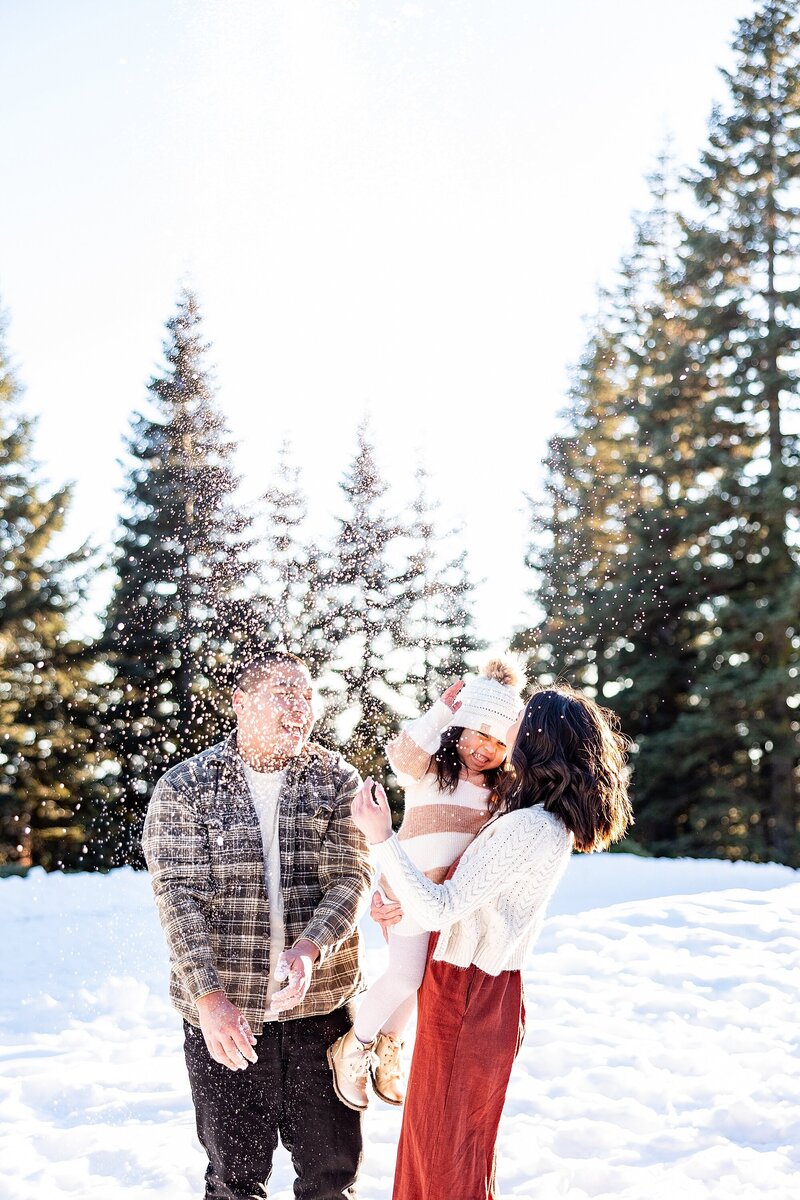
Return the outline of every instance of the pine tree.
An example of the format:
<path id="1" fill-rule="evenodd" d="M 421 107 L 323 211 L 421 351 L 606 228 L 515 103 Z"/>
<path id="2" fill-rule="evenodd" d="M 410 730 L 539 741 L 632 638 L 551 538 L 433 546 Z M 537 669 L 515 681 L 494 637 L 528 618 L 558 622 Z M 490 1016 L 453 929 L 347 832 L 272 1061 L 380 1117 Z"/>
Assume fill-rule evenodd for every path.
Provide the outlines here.
<path id="1" fill-rule="evenodd" d="M 736 758 L 735 731 L 714 730 L 697 685 L 709 632 L 709 616 L 704 605 L 714 571 L 709 556 L 708 527 L 713 500 L 713 466 L 720 447 L 729 444 L 734 431 L 714 411 L 715 398 L 704 364 L 704 347 L 695 340 L 684 283 L 675 251 L 677 216 L 668 206 L 664 162 L 653 178 L 654 206 L 638 224 L 635 248 L 624 268 L 632 318 L 621 333 L 630 370 L 630 386 L 638 399 L 634 408 L 635 432 L 628 468 L 637 488 L 626 522 L 627 551 L 618 573 L 616 607 L 620 635 L 608 656 L 606 693 L 636 745 L 632 788 L 638 824 L 633 836 L 655 853 L 736 853 L 722 814 L 702 832 L 713 802 L 707 770 L 710 736 L 723 757 Z M 713 444 L 709 444 L 709 425 L 715 428 Z"/>
<path id="2" fill-rule="evenodd" d="M 0 579 L 0 864 L 41 865 L 50 868 L 91 864 L 95 860 L 87 843 L 86 826 L 98 798 L 94 776 L 97 755 L 91 738 L 95 699 L 87 647 L 70 636 L 68 625 L 81 599 L 80 574 L 85 569 L 85 551 L 59 556 L 54 544 L 62 531 L 70 498 L 68 487 L 49 494 L 37 480 L 38 469 L 33 457 L 34 423 L 20 411 L 20 390 L 4 349 L 4 328 L 0 328 L 0 559 L 4 567 Z"/>
<path id="3" fill-rule="evenodd" d="M 607 657 L 620 633 L 617 579 L 628 551 L 627 520 L 636 500 L 636 486 L 629 469 L 635 444 L 635 427 L 631 413 L 631 391 L 620 337 L 607 328 L 608 314 L 598 323 L 576 375 L 568 408 L 562 416 L 563 428 L 550 440 L 543 500 L 530 499 L 532 540 L 525 560 L 537 579 L 531 594 L 532 605 L 544 614 L 540 620 L 515 636 L 514 647 L 529 654 L 531 673 L 545 681 L 560 677 L 602 694 L 608 678 Z"/>
<path id="4" fill-rule="evenodd" d="M 174 316 L 167 323 L 164 369 L 149 383 L 149 410 L 135 415 L 126 447 L 131 461 L 127 499 L 115 561 L 117 583 L 108 609 L 103 647 L 115 676 L 107 713 L 108 741 L 118 768 L 106 837 L 120 861 L 139 862 L 139 833 L 149 795 L 159 775 L 168 767 L 219 740 L 230 726 L 227 686 L 231 657 L 260 642 L 262 631 L 246 589 L 251 575 L 249 519 L 234 502 L 238 480 L 231 466 L 235 449 L 215 400 L 212 382 L 205 360 L 209 347 L 202 341 L 200 312 L 193 292 L 183 290 Z"/>
<path id="5" fill-rule="evenodd" d="M 485 646 L 476 636 L 472 608 L 474 585 L 466 568 L 466 551 L 447 558 L 447 544 L 458 536 L 458 531 L 441 534 L 436 523 L 438 505 L 430 496 L 429 475 L 421 465 L 415 473 L 416 486 L 411 519 L 408 526 L 409 562 L 405 639 L 410 652 L 407 679 L 413 686 L 417 706 L 423 711 L 450 684 L 470 672 L 475 654 Z"/>
<path id="6" fill-rule="evenodd" d="M 437 588 L 437 595 L 440 605 L 438 658 L 427 684 L 427 696 L 437 696 L 455 680 L 463 678 L 475 669 L 475 659 L 486 647 L 486 641 L 477 635 L 473 607 L 475 585 L 467 565 L 467 552 L 463 550 L 445 562 Z M 454 530 L 452 536 L 457 539 L 460 530 Z"/>
<path id="7" fill-rule="evenodd" d="M 541 573 L 536 595 L 546 617 L 525 636 L 552 674 L 564 671 L 610 698 L 636 742 L 634 794 L 639 836 L 654 850 L 798 860 L 798 674 L 800 591 L 797 468 L 800 458 L 797 394 L 800 291 L 796 288 L 800 226 L 794 181 L 800 159 L 800 19 L 793 3 L 770 0 L 737 28 L 738 66 L 728 77 L 730 110 L 714 112 L 709 146 L 692 181 L 696 216 L 680 220 L 677 252 L 670 254 L 663 205 L 641 226 L 609 316 L 598 324 L 579 375 L 564 434 L 554 442 L 541 528 L 549 540 L 534 548 L 530 561 Z"/>
<path id="8" fill-rule="evenodd" d="M 388 516 L 382 506 L 387 488 L 380 474 L 365 424 L 359 428 L 357 454 L 341 485 L 347 504 L 334 544 L 332 569 L 325 584 L 331 600 L 331 617 L 327 633 L 337 648 L 335 667 L 340 684 L 339 693 L 328 693 L 331 706 L 329 718 L 342 731 L 348 723 L 351 729 L 344 748 L 345 755 L 365 774 L 383 773 L 386 764 L 384 746 L 397 727 L 396 692 L 403 680 L 402 656 L 396 654 L 405 643 L 404 631 L 410 602 L 407 589 L 414 570 L 403 559 L 401 547 L 403 529 L 399 521 Z"/>
<path id="9" fill-rule="evenodd" d="M 752 17 L 740 21 L 734 46 L 738 59 L 735 69 L 725 75 L 731 93 L 728 108 L 714 110 L 708 147 L 692 180 L 700 217 L 686 225 L 683 255 L 686 288 L 693 302 L 693 336 L 704 349 L 708 374 L 716 391 L 716 417 L 737 430 L 717 452 L 713 469 L 718 507 L 709 523 L 710 557 L 715 567 L 714 587 L 706 602 L 714 621 L 703 674 L 704 701 L 718 728 L 733 728 L 740 738 L 739 753 L 734 760 L 713 754 L 706 768 L 722 780 L 719 801 L 742 840 L 764 845 L 767 855 L 792 864 L 800 861 L 798 845 L 800 725 L 797 720 L 797 673 L 800 668 L 800 572 L 798 568 L 798 465 L 800 458 L 797 391 L 800 380 L 800 293 L 796 285 L 800 253 L 800 210 L 797 205 L 796 181 L 800 158 L 800 14 L 791 0 L 767 0 Z"/>
<path id="10" fill-rule="evenodd" d="M 324 552 L 316 542 L 306 540 L 304 533 L 307 517 L 307 501 L 300 485 L 300 470 L 292 461 L 289 444 L 285 441 L 280 448 L 275 479 L 263 497 L 263 549 L 260 559 L 260 595 L 258 606 L 264 638 L 267 643 L 296 653 L 306 661 L 314 675 L 321 674 L 329 664 L 335 648 L 328 633 L 331 611 L 329 592 L 332 566 Z"/>
<path id="11" fill-rule="evenodd" d="M 729 336 L 748 304 L 741 307 L 742 269 L 723 289 L 719 263 L 731 261 L 732 220 L 715 231 L 704 224 L 681 222 L 668 207 L 664 163 L 654 177 L 654 208 L 638 225 L 634 252 L 625 261 L 610 311 L 595 332 L 578 379 L 565 436 L 554 441 L 543 523 L 551 541 L 531 559 L 541 572 L 536 599 L 545 611 L 545 621 L 525 636 L 551 674 L 564 670 L 611 701 L 636 745 L 633 778 L 638 840 L 657 853 L 696 853 L 763 858 L 767 852 L 759 798 L 762 749 L 751 738 L 754 715 L 767 709 L 744 643 L 762 638 L 754 608 L 742 603 L 742 565 L 749 560 L 747 589 L 752 587 L 752 565 L 761 559 L 751 543 L 753 503 L 767 473 L 757 467 L 760 446 L 766 446 L 751 399 L 732 404 L 732 393 L 742 393 L 735 360 L 746 340 L 744 329 Z M 795 568 L 788 571 L 786 612 L 798 612 Z M 725 616 L 735 614 L 729 655 L 720 652 L 726 643 Z M 764 504 L 757 523 L 762 535 L 774 507 Z"/>
<path id="12" fill-rule="evenodd" d="M 640 561 L 650 537 L 636 539 L 637 526 L 653 519 L 643 515 L 659 501 L 648 493 L 649 466 L 645 412 L 654 327 L 665 327 L 664 305 L 669 303 L 665 266 L 676 236 L 676 219 L 670 208 L 671 156 L 666 147 L 650 180 L 652 204 L 648 213 L 637 219 L 633 250 L 621 262 L 615 287 L 602 293 L 588 343 L 577 370 L 562 426 L 550 442 L 543 499 L 529 497 L 533 538 L 526 561 L 538 578 L 530 599 L 543 611 L 543 619 L 518 636 L 517 644 L 533 651 L 534 668 L 548 680 L 562 674 L 606 699 L 621 687 L 615 659 L 631 641 L 631 634 L 640 620 L 637 607 L 654 588 L 648 565 Z"/>

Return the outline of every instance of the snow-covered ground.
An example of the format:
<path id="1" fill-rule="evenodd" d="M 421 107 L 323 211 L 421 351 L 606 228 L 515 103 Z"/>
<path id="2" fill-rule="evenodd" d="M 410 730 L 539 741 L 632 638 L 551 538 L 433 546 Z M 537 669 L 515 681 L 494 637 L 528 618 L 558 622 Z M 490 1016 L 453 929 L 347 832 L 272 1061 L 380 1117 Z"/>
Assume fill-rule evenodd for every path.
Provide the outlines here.
<path id="1" fill-rule="evenodd" d="M 779 866 L 639 859 L 623 854 L 573 858 L 526 972 L 528 1034 L 511 1082 L 499 1143 L 499 1177 L 503 1196 L 542 1200 L 792 1200 L 800 1196 L 800 969 L 800 884 L 797 872 Z M 122 869 L 107 876 L 30 874 L 27 879 L 0 880 L 3 964 L 0 1064 L 0 1196 L 15 1200 L 184 1200 L 201 1195 L 204 1159 L 195 1138 L 177 1018 L 166 1002 L 167 961 L 146 876 Z M 377 1102 L 368 1114 L 362 1200 L 389 1200 L 400 1115 Z M 290 1200 L 292 1172 L 286 1154 L 279 1153 L 270 1194 L 273 1200 Z M 384 952 L 373 927 L 365 927 L 370 975 L 380 971 Z"/>

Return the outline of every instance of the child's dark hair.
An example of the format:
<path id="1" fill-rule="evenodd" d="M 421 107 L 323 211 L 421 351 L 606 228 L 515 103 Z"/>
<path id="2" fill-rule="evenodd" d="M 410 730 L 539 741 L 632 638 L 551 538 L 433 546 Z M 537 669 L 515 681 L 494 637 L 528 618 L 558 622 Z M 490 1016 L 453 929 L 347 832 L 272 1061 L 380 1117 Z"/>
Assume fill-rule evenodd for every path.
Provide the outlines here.
<path id="1" fill-rule="evenodd" d="M 458 755 L 457 743 L 465 728 L 460 726 L 450 726 L 443 731 L 439 749 L 433 757 L 433 769 L 435 770 L 438 787 L 445 793 L 453 793 L 457 787 L 464 765 Z M 504 763 L 500 766 L 484 772 L 484 781 L 486 786 L 494 789 L 504 772 Z"/>
<path id="2" fill-rule="evenodd" d="M 558 815 L 574 834 L 576 850 L 597 851 L 622 838 L 634 819 L 629 799 L 626 757 L 629 741 L 620 733 L 617 716 L 567 685 L 560 684 L 535 692 L 525 706 L 510 762 L 510 770 L 504 772 L 497 789 L 500 806 L 505 812 L 543 803 L 545 809 Z"/>

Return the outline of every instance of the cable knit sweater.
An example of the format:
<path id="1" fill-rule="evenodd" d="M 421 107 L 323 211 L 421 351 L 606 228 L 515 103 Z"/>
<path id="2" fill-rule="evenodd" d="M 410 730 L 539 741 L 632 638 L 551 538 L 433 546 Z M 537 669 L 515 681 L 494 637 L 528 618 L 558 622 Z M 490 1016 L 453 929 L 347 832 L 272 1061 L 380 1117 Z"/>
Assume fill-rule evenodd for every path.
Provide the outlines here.
<path id="1" fill-rule="evenodd" d="M 547 904 L 566 867 L 573 845 L 573 837 L 561 820 L 538 805 L 493 817 L 464 853 L 452 878 L 437 886 L 410 861 L 396 835 L 371 847 L 380 867 L 408 913 L 425 929 L 442 931 L 433 957 L 463 968 L 473 964 L 489 975 L 521 968 L 541 928 Z"/>

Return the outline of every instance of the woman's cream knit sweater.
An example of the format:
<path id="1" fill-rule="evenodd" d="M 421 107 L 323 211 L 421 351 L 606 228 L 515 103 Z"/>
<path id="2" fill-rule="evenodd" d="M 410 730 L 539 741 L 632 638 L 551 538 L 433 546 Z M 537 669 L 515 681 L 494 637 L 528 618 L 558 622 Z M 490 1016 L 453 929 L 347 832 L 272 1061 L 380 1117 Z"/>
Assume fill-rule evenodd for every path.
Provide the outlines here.
<path id="1" fill-rule="evenodd" d="M 574 839 L 561 820 L 538 805 L 494 817 L 465 851 L 452 878 L 440 885 L 429 880 L 409 859 L 396 835 L 371 847 L 376 860 L 404 908 L 424 929 L 442 931 L 433 957 L 463 968 L 473 964 L 490 976 L 521 967 L 540 930 L 548 902 L 569 860 Z"/>

